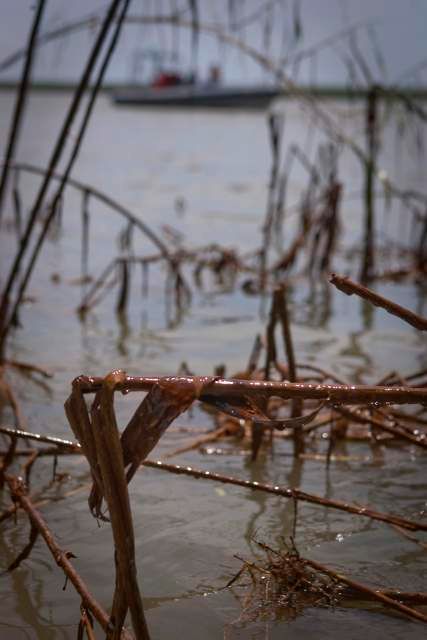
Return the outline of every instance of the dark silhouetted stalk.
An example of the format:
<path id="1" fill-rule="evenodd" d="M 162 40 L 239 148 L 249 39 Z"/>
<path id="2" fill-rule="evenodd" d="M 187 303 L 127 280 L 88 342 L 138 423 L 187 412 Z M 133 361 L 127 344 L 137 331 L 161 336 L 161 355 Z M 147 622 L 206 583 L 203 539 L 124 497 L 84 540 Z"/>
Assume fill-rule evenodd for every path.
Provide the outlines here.
<path id="1" fill-rule="evenodd" d="M 46 0 L 39 0 L 36 12 L 34 18 L 27 48 L 26 57 L 21 80 L 16 100 L 14 112 L 9 134 L 9 138 L 2 173 L 0 179 L 0 222 L 1 224 L 3 204 L 9 175 L 10 165 L 14 158 L 15 150 L 18 140 L 29 86 L 32 66 L 34 57 L 35 43 L 38 31 L 42 18 Z"/>
<path id="2" fill-rule="evenodd" d="M 361 270 L 360 279 L 363 284 L 368 284 L 373 277 L 375 265 L 375 181 L 376 162 L 378 149 L 377 113 L 378 95 L 377 86 L 372 86 L 368 93 L 366 109 L 366 127 L 367 149 L 367 156 L 364 162 L 365 172 L 365 184 L 364 189 L 365 211 L 362 266 Z"/>
<path id="3" fill-rule="evenodd" d="M 11 325 L 11 321 L 15 316 L 37 256 L 49 227 L 50 221 L 54 214 L 56 201 L 60 199 L 63 190 L 63 186 L 59 188 L 51 207 L 32 257 L 21 284 L 16 300 L 10 313 L 8 314 L 11 292 L 17 277 L 37 219 L 42 208 L 52 176 L 59 162 L 82 99 L 86 90 L 94 67 L 120 4 L 120 0 L 112 0 L 108 12 L 97 37 L 70 106 L 54 149 L 45 175 L 30 213 L 25 231 L 22 237 L 19 249 L 16 255 L 3 291 L 0 307 L 0 320 L 1 324 L 0 341 L 0 358 L 4 355 L 5 340 Z M 74 160 L 78 152 L 77 143 L 71 158 Z M 86 128 L 87 120 L 84 119 L 80 132 Z M 81 144 L 82 136 L 78 136 L 78 143 Z M 72 163 L 69 162 L 68 167 L 70 172 Z"/>
<path id="4" fill-rule="evenodd" d="M 284 345 L 288 366 L 288 377 L 291 383 L 297 382 L 296 365 L 292 338 L 289 319 L 285 289 L 282 287 L 275 292 L 277 299 L 277 312 L 281 322 Z M 305 452 L 304 439 L 302 429 L 296 428 L 293 434 L 294 455 L 297 456 Z M 291 418 L 302 416 L 302 400 L 295 399 L 292 401 Z"/>

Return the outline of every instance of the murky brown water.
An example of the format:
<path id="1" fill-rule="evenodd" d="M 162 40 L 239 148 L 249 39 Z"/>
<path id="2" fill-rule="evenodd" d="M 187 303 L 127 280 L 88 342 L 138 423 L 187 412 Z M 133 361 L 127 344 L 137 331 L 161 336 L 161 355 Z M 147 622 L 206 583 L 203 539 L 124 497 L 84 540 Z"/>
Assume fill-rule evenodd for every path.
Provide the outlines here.
<path id="1" fill-rule="evenodd" d="M 253 557 L 253 536 L 273 544 L 291 532 L 293 507 L 283 499 L 145 469 L 132 481 L 131 494 L 138 552 L 138 570 L 153 639 L 177 638 L 178 633 L 189 640 L 227 638 L 354 638 L 422 638 L 421 626 L 378 612 L 356 609 L 308 610 L 297 620 L 239 624 L 239 591 L 218 591 L 240 566 L 233 554 Z M 102 374 L 120 366 L 132 374 L 171 374 L 184 359 L 196 374 L 210 374 L 217 363 L 226 362 L 229 373 L 244 368 L 254 337 L 264 326 L 259 300 L 238 290 L 231 295 L 212 289 L 196 293 L 191 307 L 177 328 L 166 327 L 162 269 L 151 272 L 149 297 L 141 300 L 139 273 L 133 278 L 135 295 L 125 322 L 116 320 L 114 292 L 81 323 L 75 313 L 82 292 L 69 282 L 79 275 L 80 195 L 68 191 L 64 214 L 64 227 L 58 240 L 47 245 L 28 293 L 35 298 L 22 314 L 23 328 L 12 337 L 9 353 L 15 358 L 38 363 L 56 373 L 49 394 L 17 378 L 25 411 L 33 431 L 70 437 L 62 406 L 77 373 Z M 126 204 L 157 231 L 166 223 L 184 234 L 186 245 L 195 246 L 215 241 L 245 250 L 257 247 L 264 211 L 270 158 L 264 113 L 117 110 L 102 96 L 74 174 Z M 263 452 L 255 465 L 237 453 L 224 456 L 189 453 L 176 457 L 176 462 L 264 482 L 294 486 L 332 498 L 373 504 L 378 509 L 420 519 L 427 509 L 425 455 L 408 447 L 387 450 L 375 461 L 367 445 L 347 444 L 346 452 L 361 459 L 332 463 L 328 473 L 321 461 L 292 462 L 290 444 L 282 442 L 271 452 Z M 292 326 L 298 359 L 330 368 L 346 379 L 373 381 L 394 367 L 405 373 L 427 365 L 426 340 L 382 311 L 368 311 L 360 301 L 331 291 L 327 297 L 320 282 L 314 291 L 303 281 L 291 290 Z M 427 563 L 425 552 L 384 525 L 311 505 L 300 505 L 296 542 L 301 552 L 367 583 L 426 591 Z M 0 578 L 0 638 L 75 639 L 80 603 L 72 588 L 62 591 L 64 579 L 41 541 L 17 571 Z M 74 563 L 101 602 L 108 607 L 113 589 L 112 549 L 109 525 L 99 527 L 88 511 L 86 489 L 41 509 L 61 545 L 78 556 Z M 32 99 L 18 156 L 20 160 L 44 165 L 68 97 L 64 94 L 37 94 Z M 92 232 L 91 272 L 98 273 L 115 251 L 116 237 L 122 226 L 113 215 L 98 206 Z M 404 149 L 397 159 L 392 135 L 384 150 L 385 167 L 407 186 L 422 185 L 423 168 Z M 28 526 L 9 523 L 0 530 L 1 569 L 7 566 L 27 540 Z M 61 485 L 46 490 L 46 495 L 60 496 L 90 479 L 83 460 L 62 458 L 58 470 L 69 475 Z M 308 124 L 297 105 L 288 106 L 285 139 L 301 141 L 307 138 Z M 386 285 L 380 291 L 421 312 L 423 303 L 412 286 Z M 343 209 L 347 241 L 356 241 L 360 226 L 359 201 L 349 197 Z M 341 177 L 350 193 L 360 186 L 360 170 L 346 155 L 342 162 Z M 152 455 L 158 459 L 193 436 L 170 430 Z M 3 91 L 0 95 L 0 134 L 3 147 L 12 103 L 12 94 Z M 32 479 L 34 490 L 50 482 L 51 462 L 38 461 Z M 210 426 L 209 418 L 197 408 L 176 423 L 203 428 Z M 12 233 L 1 238 L 2 271 L 14 248 Z M 22 176 L 21 187 L 28 207 L 36 180 Z M 294 201 L 305 179 L 301 171 L 291 181 L 290 203 Z M 408 224 L 391 219 L 386 233 L 409 233 Z M 174 204 L 177 197 L 185 199 L 185 213 L 177 213 Z M 119 404 L 121 416 L 130 410 L 125 400 Z M 60 284 L 50 283 L 52 273 L 60 274 Z M 0 507 L 8 503 L 7 496 L 1 496 Z M 151 250 L 144 240 L 139 247 Z"/>

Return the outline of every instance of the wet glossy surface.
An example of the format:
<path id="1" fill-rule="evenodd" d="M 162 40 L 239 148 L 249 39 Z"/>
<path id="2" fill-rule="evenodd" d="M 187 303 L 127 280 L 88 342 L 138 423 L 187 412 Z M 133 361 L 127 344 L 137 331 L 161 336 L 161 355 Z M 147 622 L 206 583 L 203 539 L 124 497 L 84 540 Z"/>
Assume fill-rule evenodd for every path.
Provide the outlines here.
<path id="1" fill-rule="evenodd" d="M 28 292 L 33 299 L 22 313 L 23 328 L 12 337 L 9 356 L 50 368 L 55 374 L 48 391 L 14 375 L 31 430 L 71 438 L 62 407 L 78 374 L 97 376 L 121 367 L 130 375 L 175 375 L 183 360 L 196 375 L 211 375 L 217 364 L 226 363 L 228 374 L 245 369 L 255 335 L 265 327 L 258 297 L 245 295 L 239 287 L 233 294 L 218 292 L 206 276 L 206 290 L 195 293 L 192 305 L 179 325 L 170 329 L 165 322 L 164 273 L 159 265 L 150 269 L 149 296 L 141 299 L 141 273 L 134 271 L 132 283 L 133 298 L 126 319 L 114 315 L 115 291 L 81 323 L 75 312 L 82 291 L 70 282 L 80 274 L 80 195 L 70 191 L 66 197 L 63 228 L 56 241 L 47 244 Z M 293 504 L 283 498 L 145 468 L 136 475 L 131 485 L 139 574 L 153 639 L 176 639 L 177 632 L 191 640 L 305 638 L 424 638 L 421 626 L 383 613 L 357 609 L 308 610 L 298 620 L 232 624 L 239 616 L 238 590 L 218 591 L 241 566 L 233 554 L 252 558 L 254 536 L 274 545 L 292 532 Z M 256 247 L 264 214 L 270 157 L 265 117 L 260 113 L 197 113 L 117 110 L 102 96 L 74 175 L 105 191 L 137 213 L 159 233 L 166 223 L 184 235 L 184 243 L 194 247 L 214 240 L 246 251 Z M 357 502 L 414 519 L 427 518 L 425 454 L 410 447 L 373 450 L 364 444 L 348 443 L 341 452 L 350 458 L 332 463 L 328 472 L 323 461 L 292 462 L 290 443 L 279 441 L 273 451 L 263 451 L 255 465 L 234 449 L 229 455 L 181 454 L 170 462 L 264 483 L 296 487 L 337 500 Z M 301 280 L 291 290 L 292 329 L 297 360 L 328 368 L 347 381 L 372 384 L 393 368 L 405 373 L 427 366 L 426 339 L 391 316 L 317 282 L 315 288 Z M 425 551 L 383 524 L 309 504 L 300 504 L 296 539 L 300 552 L 368 584 L 427 591 L 427 559 Z M 60 458 L 58 471 L 65 474 L 61 484 L 49 487 L 52 461 L 38 460 L 32 476 L 33 490 L 45 488 L 43 495 L 59 498 L 69 491 L 72 495 L 40 509 L 62 546 L 76 554 L 75 565 L 104 606 L 110 605 L 113 583 L 111 532 L 105 523 L 99 528 L 88 509 L 89 476 L 87 464 L 80 458 Z M 80 601 L 69 586 L 62 592 L 64 578 L 40 540 L 27 561 L 13 574 L 0 577 L 0 638 L 58 640 L 75 638 Z M 64 94 L 33 96 L 19 151 L 21 160 L 44 165 L 67 99 Z M 94 207 L 91 237 L 90 271 L 97 275 L 117 250 L 116 237 L 124 225 L 99 205 Z M 184 434 L 170 427 L 150 457 L 158 458 L 188 442 L 212 424 L 209 415 L 196 407 L 176 420 L 177 425 L 193 426 L 197 431 Z M 28 525 L 16 526 L 10 521 L 0 531 L 0 568 L 5 568 L 27 541 Z M 407 186 L 422 186 L 422 168 L 402 154 L 398 167 L 391 144 L 384 149 L 385 166 Z M 413 286 L 384 284 L 378 291 L 423 314 L 423 303 Z M 360 201 L 348 198 L 344 211 L 347 243 L 357 241 Z M 287 108 L 289 139 L 303 139 L 308 125 L 296 104 Z M 340 174 L 350 193 L 360 184 L 360 169 L 345 155 Z M 117 399 L 118 416 L 124 424 L 138 402 L 135 393 Z M 3 142 L 13 96 L 3 91 L 0 95 L 0 132 Z M 12 232 L 1 238 L 1 273 L 14 248 Z M 28 207 L 36 184 L 35 178 L 21 177 L 22 194 Z M 290 203 L 295 201 L 306 176 L 296 173 L 292 181 Z M 386 233 L 411 231 L 391 216 Z M 148 241 L 137 241 L 136 250 L 153 251 Z M 175 209 L 176 197 L 185 200 L 184 214 Z M 52 274 L 59 274 L 59 283 L 50 282 Z M 9 503 L 6 495 L 1 496 L 1 507 Z"/>

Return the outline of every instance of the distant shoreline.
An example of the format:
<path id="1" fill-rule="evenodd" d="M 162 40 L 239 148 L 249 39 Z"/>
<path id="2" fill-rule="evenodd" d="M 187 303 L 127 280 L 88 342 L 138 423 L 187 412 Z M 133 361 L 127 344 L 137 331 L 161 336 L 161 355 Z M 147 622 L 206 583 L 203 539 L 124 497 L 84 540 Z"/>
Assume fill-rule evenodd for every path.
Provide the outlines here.
<path id="1" fill-rule="evenodd" d="M 340 86 L 306 87 L 298 87 L 298 92 L 321 98 L 340 99 L 352 99 L 365 98 L 368 94 L 368 90 L 364 89 L 352 89 Z M 77 86 L 73 83 L 62 83 L 44 82 L 31 85 L 31 91 L 38 92 L 68 92 L 73 90 Z M 394 90 L 408 98 L 417 99 L 427 99 L 427 87 L 414 87 L 400 88 L 396 87 Z M 119 89 L 129 89 L 139 85 L 134 85 L 126 83 L 120 84 L 106 84 L 101 90 L 107 93 L 113 92 Z M 18 83 L 14 82 L 0 81 L 0 91 L 7 91 L 14 90 L 18 87 Z M 294 94 L 284 92 L 282 97 L 295 98 Z M 394 96 L 391 94 L 385 98 L 392 100 Z"/>

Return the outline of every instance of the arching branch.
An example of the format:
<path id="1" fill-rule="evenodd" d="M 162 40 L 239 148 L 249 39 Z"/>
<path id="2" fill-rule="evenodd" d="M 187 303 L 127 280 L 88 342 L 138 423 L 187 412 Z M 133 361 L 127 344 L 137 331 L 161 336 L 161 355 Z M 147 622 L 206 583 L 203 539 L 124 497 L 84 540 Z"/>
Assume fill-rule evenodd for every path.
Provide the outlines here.
<path id="1" fill-rule="evenodd" d="M 137 228 L 158 248 L 163 256 L 169 263 L 173 267 L 175 267 L 175 263 L 166 245 L 156 233 L 144 222 L 135 214 L 119 202 L 103 192 L 88 184 L 68 176 L 67 185 L 87 194 L 98 200 L 130 222 Z M 45 168 L 28 163 L 12 163 L 9 168 L 36 175 L 44 176 L 46 172 Z M 63 175 L 58 172 L 51 174 L 52 179 L 59 181 L 63 179 Z"/>

